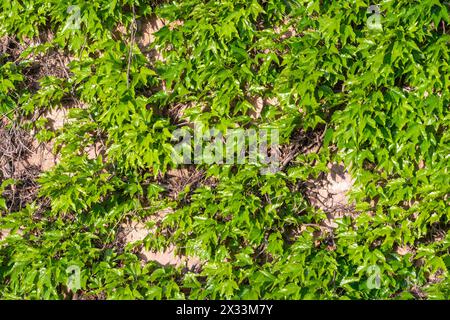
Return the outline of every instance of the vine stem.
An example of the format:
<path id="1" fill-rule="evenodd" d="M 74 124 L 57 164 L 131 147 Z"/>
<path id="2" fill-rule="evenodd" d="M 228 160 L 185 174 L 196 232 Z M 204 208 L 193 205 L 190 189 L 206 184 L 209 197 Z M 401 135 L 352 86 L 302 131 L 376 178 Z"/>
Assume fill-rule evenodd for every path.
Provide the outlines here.
<path id="1" fill-rule="evenodd" d="M 127 88 L 129 88 L 130 80 L 130 70 L 132 58 L 132 52 L 135 41 L 136 27 L 136 17 L 134 3 L 132 6 L 133 17 L 131 27 L 131 35 L 129 52 L 128 56 L 127 73 Z"/>

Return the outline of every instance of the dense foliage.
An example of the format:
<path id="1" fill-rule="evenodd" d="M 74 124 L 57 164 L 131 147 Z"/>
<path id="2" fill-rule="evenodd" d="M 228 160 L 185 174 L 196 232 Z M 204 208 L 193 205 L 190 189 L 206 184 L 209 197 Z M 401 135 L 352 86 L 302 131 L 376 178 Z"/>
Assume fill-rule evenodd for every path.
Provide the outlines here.
<path id="1" fill-rule="evenodd" d="M 229 299 L 450 298 L 448 271 L 450 266 L 449 203 L 450 180 L 449 5 L 442 0 L 382 1 L 380 5 L 382 30 L 368 28 L 370 1 L 266 0 L 185 0 L 172 2 L 135 0 L 98 0 L 69 2 L 52 0 L 10 0 L 0 4 L 0 35 L 14 38 L 26 48 L 15 60 L 7 55 L 0 57 L 0 111 L 25 129 L 36 131 L 41 142 L 53 139 L 60 158 L 58 165 L 39 177 L 39 197 L 24 207 L 9 211 L 6 198 L 0 198 L 0 229 L 11 231 L 0 243 L 0 298 L 68 298 L 74 293 L 67 289 L 68 267 L 75 264 L 81 269 L 81 289 L 76 292 L 83 297 L 157 299 Z M 312 152 L 298 152 L 278 173 L 261 175 L 259 165 L 175 165 L 172 156 L 172 132 L 184 123 L 199 121 L 207 128 L 280 128 L 283 146 L 318 137 L 321 145 Z M 307 182 L 328 171 L 328 163 L 343 163 L 355 180 L 351 198 L 356 204 L 353 211 L 336 220 L 337 228 L 324 230 L 321 225 L 328 215 L 312 205 L 306 196 Z M 72 58 L 65 76 L 46 75 L 36 80 L 38 87 L 27 85 L 27 73 L 34 57 L 56 51 Z M 139 244 L 156 251 L 174 245 L 180 254 L 197 257 L 202 262 L 198 268 L 163 266 L 150 262 L 143 264 L 135 251 Z M 127 220 L 144 221 L 169 207 L 171 211 L 141 243 L 118 246 L 119 225 Z M 175 196 L 169 198 L 164 178 L 169 170 L 182 167 L 204 172 L 203 182 L 189 185 Z M 141 22 L 155 14 L 166 21 L 149 48 L 141 48 L 136 40 Z M 63 106 L 69 99 L 80 102 L 69 109 L 69 122 L 55 132 L 47 128 L 45 119 L 33 116 Z M 68 7 L 75 4 L 80 7 L 80 28 L 68 28 L 73 11 Z M 254 96 L 266 101 L 259 118 L 251 115 Z M 94 158 L 88 156 L 87 149 L 100 142 L 105 152 Z M 29 43 L 49 30 L 54 35 L 36 46 Z M 0 194 L 21 181 L 2 181 Z M 379 285 L 369 285 L 376 268 Z M 406 255 L 397 251 L 408 246 Z M 154 58 L 157 50 L 163 58 Z"/>

